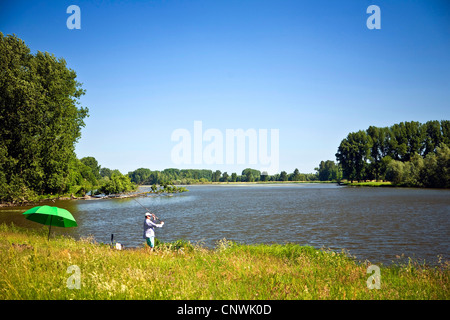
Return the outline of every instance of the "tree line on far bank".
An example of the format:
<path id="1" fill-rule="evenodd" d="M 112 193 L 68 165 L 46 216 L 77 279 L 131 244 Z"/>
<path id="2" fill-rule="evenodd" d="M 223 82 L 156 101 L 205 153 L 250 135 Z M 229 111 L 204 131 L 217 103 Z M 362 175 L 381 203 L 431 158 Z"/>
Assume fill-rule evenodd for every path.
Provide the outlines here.
<path id="1" fill-rule="evenodd" d="M 219 170 L 197 169 L 185 169 L 169 168 L 161 171 L 157 170 L 153 171 L 147 168 L 140 168 L 127 173 L 131 181 L 139 185 L 155 185 L 167 183 L 184 184 L 206 183 L 213 182 L 248 182 L 271 181 L 317 181 L 319 178 L 318 174 L 312 173 L 300 173 L 297 168 L 291 173 L 287 173 L 286 171 L 282 171 L 278 174 L 268 176 L 267 172 L 249 168 L 244 169 L 240 174 L 224 172 Z"/>
<path id="2" fill-rule="evenodd" d="M 389 181 L 398 186 L 423 187 L 450 188 L 450 120 L 433 120 L 423 124 L 415 121 L 403 122 L 387 127 L 370 126 L 367 130 L 361 130 L 349 133 L 341 142 L 336 153 L 337 163 L 331 160 L 321 161 L 315 173 L 300 173 L 297 168 L 291 173 L 282 170 L 279 174 L 272 175 L 249 168 L 243 170 L 241 174 L 209 170 L 179 169 L 172 168 L 161 171 L 152 171 L 143 167 L 128 173 L 131 181 L 137 184 L 159 184 L 165 181 L 170 181 L 182 184 L 216 182 L 247 182 L 270 181 L 339 181 L 343 180 L 354 181 Z"/>
<path id="3" fill-rule="evenodd" d="M 345 179 L 361 181 L 366 180 L 386 180 L 398 185 L 416 187 L 431 187 L 446 188 L 450 187 L 450 120 L 436 121 L 422 123 L 413 121 L 396 124 L 389 127 L 379 127 L 371 126 L 367 129 L 349 133 L 346 138 L 341 141 L 336 154 L 336 158 Z"/>

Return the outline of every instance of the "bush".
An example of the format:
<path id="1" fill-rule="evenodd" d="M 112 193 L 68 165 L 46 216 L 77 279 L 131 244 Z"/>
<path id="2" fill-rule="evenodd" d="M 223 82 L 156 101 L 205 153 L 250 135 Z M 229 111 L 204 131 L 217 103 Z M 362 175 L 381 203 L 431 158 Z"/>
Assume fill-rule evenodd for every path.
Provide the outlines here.
<path id="1" fill-rule="evenodd" d="M 426 157 L 424 158 L 417 154 L 412 156 L 410 161 L 404 162 L 396 160 L 392 160 L 387 164 L 386 171 L 386 179 L 397 185 L 416 187 L 425 187 L 448 188 L 450 187 L 450 149 L 446 144 L 442 144 L 436 148 L 436 153 L 428 153 Z"/>
<path id="2" fill-rule="evenodd" d="M 111 178 L 107 180 L 105 179 L 103 184 L 99 189 L 100 192 L 107 194 L 115 194 L 124 192 L 128 192 L 136 190 L 136 185 L 132 183 L 129 177 L 118 172 L 116 172 L 112 174 Z"/>
<path id="3" fill-rule="evenodd" d="M 421 174 L 423 185 L 429 187 L 450 188 L 450 149 L 446 144 L 442 144 L 436 148 L 436 154 L 430 153 L 425 157 L 423 162 L 424 164 Z"/>
<path id="4" fill-rule="evenodd" d="M 403 162 L 395 160 L 392 160 L 387 166 L 386 175 L 386 179 L 390 181 L 395 184 L 399 184 L 402 183 L 404 174 L 404 168 L 405 166 Z"/>

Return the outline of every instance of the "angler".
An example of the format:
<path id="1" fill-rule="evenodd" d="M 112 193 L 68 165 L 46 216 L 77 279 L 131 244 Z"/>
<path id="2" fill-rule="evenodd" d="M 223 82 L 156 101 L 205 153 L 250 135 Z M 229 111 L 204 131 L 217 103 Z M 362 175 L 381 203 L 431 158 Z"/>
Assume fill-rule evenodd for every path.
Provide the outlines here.
<path id="1" fill-rule="evenodd" d="M 143 238 L 146 239 L 147 244 L 151 249 L 152 252 L 154 248 L 154 241 L 155 235 L 154 228 L 157 227 L 161 228 L 164 224 L 164 221 L 162 221 L 159 224 L 155 223 L 156 219 L 155 215 L 149 212 L 146 212 L 145 215 L 144 227 L 144 231 Z"/>

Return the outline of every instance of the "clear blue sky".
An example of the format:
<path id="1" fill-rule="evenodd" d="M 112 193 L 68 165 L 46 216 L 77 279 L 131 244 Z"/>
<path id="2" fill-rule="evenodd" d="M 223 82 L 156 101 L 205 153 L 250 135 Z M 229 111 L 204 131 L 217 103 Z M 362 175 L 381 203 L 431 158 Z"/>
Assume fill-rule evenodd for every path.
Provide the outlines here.
<path id="1" fill-rule="evenodd" d="M 219 169 L 223 172 L 239 172 L 249 166 L 258 169 L 258 165 L 175 165 L 170 152 L 177 143 L 171 140 L 171 134 L 178 128 L 188 129 L 193 135 L 194 120 L 202 121 L 204 130 L 211 128 L 220 130 L 225 135 L 225 129 L 279 129 L 279 168 L 290 173 L 297 167 L 301 172 L 312 172 L 321 160 L 334 160 L 339 143 L 350 132 L 366 129 L 370 125 L 387 126 L 404 121 L 450 120 L 450 2 L 445 0 L 401 1 L 362 0 L 316 1 L 229 1 L 71 1 L 2 1 L 0 5 L 0 31 L 6 34 L 17 34 L 33 51 L 47 51 L 65 59 L 69 67 L 75 70 L 87 94 L 80 100 L 91 112 L 76 148 L 77 157 L 94 156 L 102 166 L 126 172 L 142 167 L 158 170 L 171 167 Z M 66 8 L 73 3 L 81 8 L 81 30 L 68 30 Z M 366 25 L 368 5 L 379 5 L 381 12 L 381 30 L 369 30 Z"/>

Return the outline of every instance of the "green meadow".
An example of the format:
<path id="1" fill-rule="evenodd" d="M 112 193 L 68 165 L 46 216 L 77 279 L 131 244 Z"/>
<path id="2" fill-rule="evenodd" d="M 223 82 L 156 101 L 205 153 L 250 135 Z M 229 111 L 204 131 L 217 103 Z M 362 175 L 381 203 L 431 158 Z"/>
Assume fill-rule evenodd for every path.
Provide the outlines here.
<path id="1" fill-rule="evenodd" d="M 141 248 L 120 250 L 112 249 L 106 244 L 97 243 L 91 238 L 76 240 L 69 237 L 52 235 L 47 242 L 47 229 L 30 230 L 4 224 L 0 228 L 0 300 L 52 299 L 143 299 L 162 300 L 183 299 L 187 300 L 220 299 L 254 300 L 265 299 L 285 300 L 304 299 L 431 299 L 446 300 L 450 298 L 449 281 L 449 263 L 442 260 L 438 266 L 428 266 L 410 260 L 379 266 L 379 289 L 369 289 L 368 284 L 375 285 L 371 278 L 375 274 L 367 272 L 370 262 L 359 262 L 344 252 L 338 252 L 293 244 L 274 245 L 244 245 L 225 240 L 219 241 L 213 250 L 181 240 L 171 243 L 158 243 L 154 252 L 150 252 L 143 244 Z"/>

